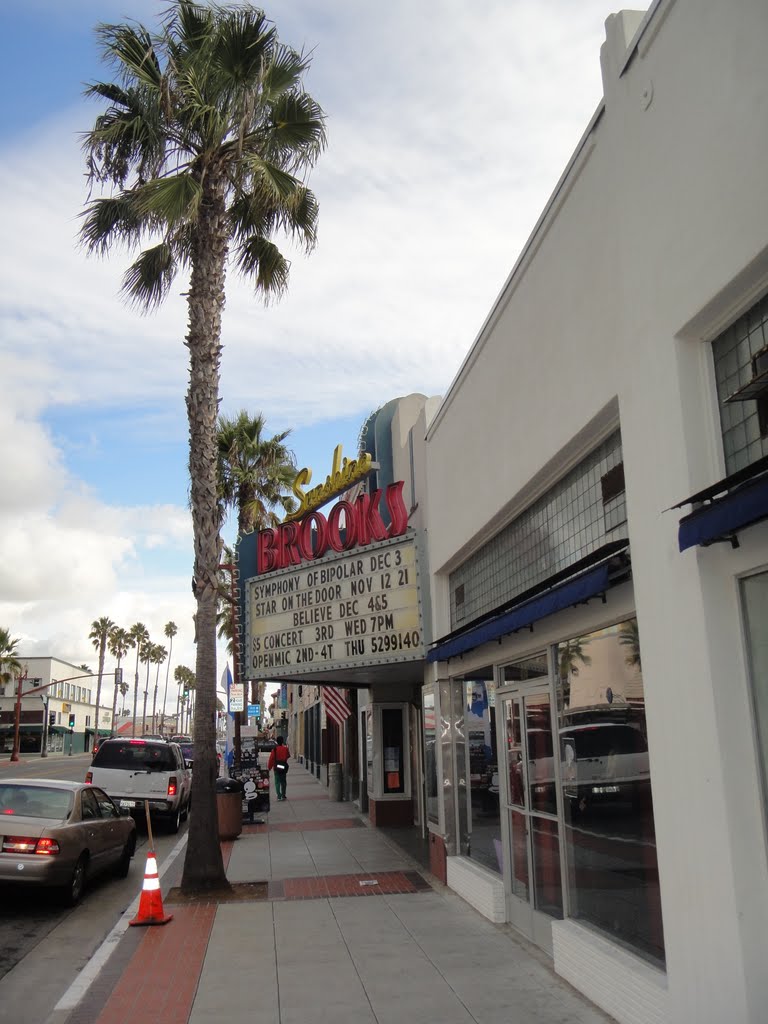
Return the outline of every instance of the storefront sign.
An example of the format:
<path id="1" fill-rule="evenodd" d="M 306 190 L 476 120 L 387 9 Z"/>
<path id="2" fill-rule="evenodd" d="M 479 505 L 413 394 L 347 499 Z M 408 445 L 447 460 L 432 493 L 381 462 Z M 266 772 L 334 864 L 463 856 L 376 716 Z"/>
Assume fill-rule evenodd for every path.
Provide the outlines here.
<path id="1" fill-rule="evenodd" d="M 299 502 L 298 510 L 285 517 L 285 522 L 300 519 L 309 511 L 319 508 L 357 482 L 365 478 L 374 467 L 371 455 L 367 453 L 361 454 L 357 459 L 349 460 L 341 457 L 342 445 L 338 445 L 334 451 L 332 469 L 324 483 L 305 493 L 303 486 L 311 481 L 312 470 L 304 467 L 296 476 L 292 488 Z"/>
<path id="2" fill-rule="evenodd" d="M 417 550 L 414 536 L 382 541 L 352 555 L 332 556 L 308 566 L 256 577 L 246 582 L 247 671 L 254 678 L 300 677 L 305 674 L 349 667 L 417 660 L 425 656 L 421 618 Z"/>
<path id="3" fill-rule="evenodd" d="M 257 565 L 259 574 L 282 569 L 323 558 L 329 551 L 342 552 L 404 534 L 408 524 L 408 516 L 402 496 L 404 482 L 400 481 L 387 486 L 384 496 L 390 519 L 390 526 L 385 524 L 380 511 L 382 491 L 377 489 L 372 495 L 362 494 L 352 503 L 342 500 L 335 504 L 327 518 L 320 512 L 309 512 L 300 523 L 286 522 L 274 529 L 260 530 L 257 540 Z"/>

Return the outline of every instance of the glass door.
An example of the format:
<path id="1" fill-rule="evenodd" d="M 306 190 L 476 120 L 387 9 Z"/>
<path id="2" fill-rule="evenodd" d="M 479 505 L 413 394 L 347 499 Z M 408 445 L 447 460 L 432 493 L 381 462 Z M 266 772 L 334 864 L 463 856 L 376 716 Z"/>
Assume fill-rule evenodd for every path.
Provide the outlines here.
<path id="1" fill-rule="evenodd" d="M 537 688 L 521 690 L 502 697 L 500 702 L 504 736 L 507 780 L 506 807 L 509 830 L 510 865 L 509 880 L 509 919 L 535 942 L 551 952 L 551 918 L 562 918 L 562 893 L 555 757 L 553 741 L 550 690 Z"/>

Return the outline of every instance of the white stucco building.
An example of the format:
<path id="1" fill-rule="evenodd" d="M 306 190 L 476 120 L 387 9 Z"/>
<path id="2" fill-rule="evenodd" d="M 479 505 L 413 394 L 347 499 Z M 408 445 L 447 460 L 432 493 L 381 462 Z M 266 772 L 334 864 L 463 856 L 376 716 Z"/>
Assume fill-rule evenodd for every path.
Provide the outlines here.
<path id="1" fill-rule="evenodd" d="M 765 180 L 768 163 L 768 7 L 764 0 L 658 0 L 647 13 L 624 12 L 608 19 L 601 57 L 605 95 L 427 433 L 428 540 L 435 644 L 425 690 L 427 769 L 436 775 L 429 827 L 446 846 L 448 883 L 494 920 L 509 921 L 551 955 L 556 971 L 622 1022 L 756 1023 L 768 1020 L 766 802 L 768 741 L 768 383 L 768 203 Z"/>

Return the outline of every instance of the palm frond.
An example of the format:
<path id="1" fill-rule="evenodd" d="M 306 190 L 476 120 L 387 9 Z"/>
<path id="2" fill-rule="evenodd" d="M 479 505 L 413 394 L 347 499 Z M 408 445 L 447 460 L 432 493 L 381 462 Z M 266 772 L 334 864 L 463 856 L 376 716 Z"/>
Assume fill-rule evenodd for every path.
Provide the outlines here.
<path id="1" fill-rule="evenodd" d="M 137 244 L 145 228 L 137 213 L 132 195 L 128 193 L 122 193 L 116 196 L 97 199 L 88 204 L 82 215 L 83 223 L 80 233 L 80 240 L 88 252 L 104 255 L 112 244 L 117 241 L 131 245 Z"/>
<path id="2" fill-rule="evenodd" d="M 280 44 L 275 49 L 271 60 L 262 77 L 262 89 L 265 101 L 272 104 L 286 93 L 296 90 L 303 74 L 311 64 L 311 58 L 302 54 L 287 46 Z"/>
<path id="3" fill-rule="evenodd" d="M 212 59 L 223 83 L 228 82 L 235 86 L 252 85 L 259 81 L 264 65 L 269 61 L 276 42 L 276 30 L 260 9 L 243 7 L 230 9 L 229 16 L 220 23 L 212 53 Z"/>
<path id="4" fill-rule="evenodd" d="M 280 297 L 287 289 L 290 267 L 290 263 L 282 254 L 273 242 L 262 236 L 253 236 L 241 243 L 236 252 L 235 258 L 238 269 L 246 276 L 253 279 L 255 289 L 263 294 L 267 299 Z"/>
<path id="5" fill-rule="evenodd" d="M 190 172 L 182 172 L 163 178 L 156 178 L 133 190 L 133 201 L 138 214 L 142 218 L 148 218 L 172 225 L 184 220 L 192 220 L 196 218 L 202 193 L 201 185 Z"/>
<path id="6" fill-rule="evenodd" d="M 287 172 L 277 165 L 268 161 L 258 154 L 249 153 L 243 155 L 243 163 L 247 168 L 256 183 L 277 201 L 285 201 L 290 199 L 297 189 L 302 188 L 302 183 L 291 174 Z"/>
<path id="7" fill-rule="evenodd" d="M 142 252 L 124 275 L 122 290 L 131 303 L 146 310 L 151 310 L 157 307 L 167 295 L 175 277 L 178 266 L 172 246 L 166 242 L 162 242 L 157 245 Z"/>
<path id="8" fill-rule="evenodd" d="M 139 24 L 103 24 L 97 27 L 97 33 L 105 58 L 119 69 L 122 77 L 127 81 L 137 80 L 158 91 L 162 85 L 162 72 L 152 36 L 146 28 Z"/>
<path id="9" fill-rule="evenodd" d="M 305 92 L 291 92 L 280 96 L 271 107 L 270 112 L 272 127 L 266 148 L 268 153 L 275 156 L 279 155 L 290 167 L 295 168 L 312 165 L 325 147 L 327 140 L 324 113 L 318 103 Z"/>

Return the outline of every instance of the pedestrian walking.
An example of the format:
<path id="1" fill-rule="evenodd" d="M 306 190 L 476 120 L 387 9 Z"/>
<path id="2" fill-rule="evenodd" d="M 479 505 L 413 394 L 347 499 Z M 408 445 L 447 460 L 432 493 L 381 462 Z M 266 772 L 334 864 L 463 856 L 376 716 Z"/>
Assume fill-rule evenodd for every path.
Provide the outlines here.
<path id="1" fill-rule="evenodd" d="M 290 752 L 282 736 L 278 736 L 276 740 L 276 745 L 270 753 L 268 764 L 268 770 L 273 771 L 274 775 L 276 793 L 278 802 L 286 799 L 286 778 L 288 770 L 288 761 L 290 757 Z"/>

